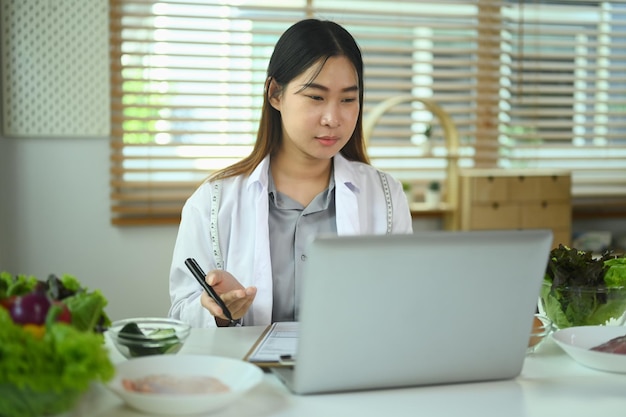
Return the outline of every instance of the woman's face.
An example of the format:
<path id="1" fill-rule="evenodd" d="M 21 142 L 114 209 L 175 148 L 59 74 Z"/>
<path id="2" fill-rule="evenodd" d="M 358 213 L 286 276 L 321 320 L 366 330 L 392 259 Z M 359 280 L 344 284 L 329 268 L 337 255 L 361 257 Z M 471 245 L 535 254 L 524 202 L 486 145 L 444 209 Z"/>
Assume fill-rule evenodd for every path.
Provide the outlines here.
<path id="1" fill-rule="evenodd" d="M 352 63 L 345 56 L 329 57 L 317 76 L 314 76 L 320 67 L 316 64 L 287 84 L 282 92 L 273 96 L 270 100 L 271 105 L 281 113 L 283 138 L 281 151 L 295 156 L 299 154 L 314 159 L 330 159 L 340 151 L 352 136 L 356 125 L 360 107 L 358 85 L 358 75 Z"/>

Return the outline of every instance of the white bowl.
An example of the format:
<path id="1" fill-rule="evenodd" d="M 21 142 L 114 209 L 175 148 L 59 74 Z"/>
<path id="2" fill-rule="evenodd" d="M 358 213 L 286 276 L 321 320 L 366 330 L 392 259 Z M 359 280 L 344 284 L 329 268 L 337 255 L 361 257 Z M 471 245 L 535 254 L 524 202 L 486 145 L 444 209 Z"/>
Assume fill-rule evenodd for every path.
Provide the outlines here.
<path id="1" fill-rule="evenodd" d="M 178 354 L 140 357 L 127 360 L 116 365 L 116 375 L 107 385 L 111 390 L 124 400 L 127 405 L 143 412 L 164 415 L 178 415 L 206 413 L 222 409 L 241 397 L 246 392 L 261 382 L 263 375 L 263 371 L 255 365 L 241 360 L 217 356 Z M 189 377 L 214 377 L 230 388 L 227 392 L 192 394 L 139 393 L 127 390 L 121 382 L 125 379 L 137 379 L 153 375 L 171 375 L 173 379 Z"/>
<path id="2" fill-rule="evenodd" d="M 566 328 L 553 333 L 552 337 L 557 344 L 573 359 L 579 363 L 590 368 L 605 371 L 617 373 L 626 373 L 626 354 L 611 353 L 594 351 L 590 349 L 617 337 L 626 335 L 626 327 L 622 326 L 599 326 L 582 326 Z"/>

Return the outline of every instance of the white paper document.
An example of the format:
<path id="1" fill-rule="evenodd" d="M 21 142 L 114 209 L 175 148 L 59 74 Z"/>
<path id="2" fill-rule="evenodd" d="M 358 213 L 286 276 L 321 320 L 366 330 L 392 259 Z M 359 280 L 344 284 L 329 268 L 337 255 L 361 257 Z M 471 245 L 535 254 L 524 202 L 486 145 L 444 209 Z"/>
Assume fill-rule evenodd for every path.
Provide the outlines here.
<path id="1" fill-rule="evenodd" d="M 268 328 L 259 338 L 255 344 L 248 353 L 245 358 L 247 361 L 258 364 L 260 366 L 271 366 L 292 365 L 295 357 L 298 339 L 298 322 L 277 322 L 268 326 Z"/>

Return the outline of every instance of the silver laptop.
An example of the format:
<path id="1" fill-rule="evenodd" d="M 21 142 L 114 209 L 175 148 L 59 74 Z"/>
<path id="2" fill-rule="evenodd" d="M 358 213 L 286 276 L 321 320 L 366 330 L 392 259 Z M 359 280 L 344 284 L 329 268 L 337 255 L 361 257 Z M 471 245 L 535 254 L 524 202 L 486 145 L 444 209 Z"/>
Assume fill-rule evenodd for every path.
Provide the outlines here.
<path id="1" fill-rule="evenodd" d="M 517 377 L 522 368 L 541 285 L 552 243 L 552 232 L 548 230 L 452 232 L 445 231 L 420 232 L 410 235 L 332 237 L 319 238 L 312 243 L 305 269 L 295 366 L 271 368 L 294 393 L 305 394 L 507 379 Z"/>

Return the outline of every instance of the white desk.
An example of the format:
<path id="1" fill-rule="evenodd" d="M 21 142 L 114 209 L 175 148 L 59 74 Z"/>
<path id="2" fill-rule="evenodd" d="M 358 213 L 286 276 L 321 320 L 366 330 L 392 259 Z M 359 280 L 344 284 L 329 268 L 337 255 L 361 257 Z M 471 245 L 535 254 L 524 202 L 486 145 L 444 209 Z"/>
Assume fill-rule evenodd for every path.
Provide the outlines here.
<path id="1" fill-rule="evenodd" d="M 236 405 L 210 415 L 214 417 L 378 417 L 384 416 L 473 417 L 559 417 L 595 417 L 626 416 L 626 375 L 595 371 L 577 364 L 550 340 L 543 344 L 537 352 L 527 357 L 521 375 L 513 380 L 497 382 L 463 384 L 325 395 L 293 396 L 272 374 L 266 374 L 263 383 L 249 392 Z M 242 328 L 194 329 L 181 353 L 209 354 L 241 358 L 263 330 L 260 326 Z M 120 400 L 103 386 L 96 386 L 85 398 L 74 415 L 102 417 L 143 417 L 147 415 L 126 408 Z M 124 360 L 116 351 L 112 360 Z"/>

